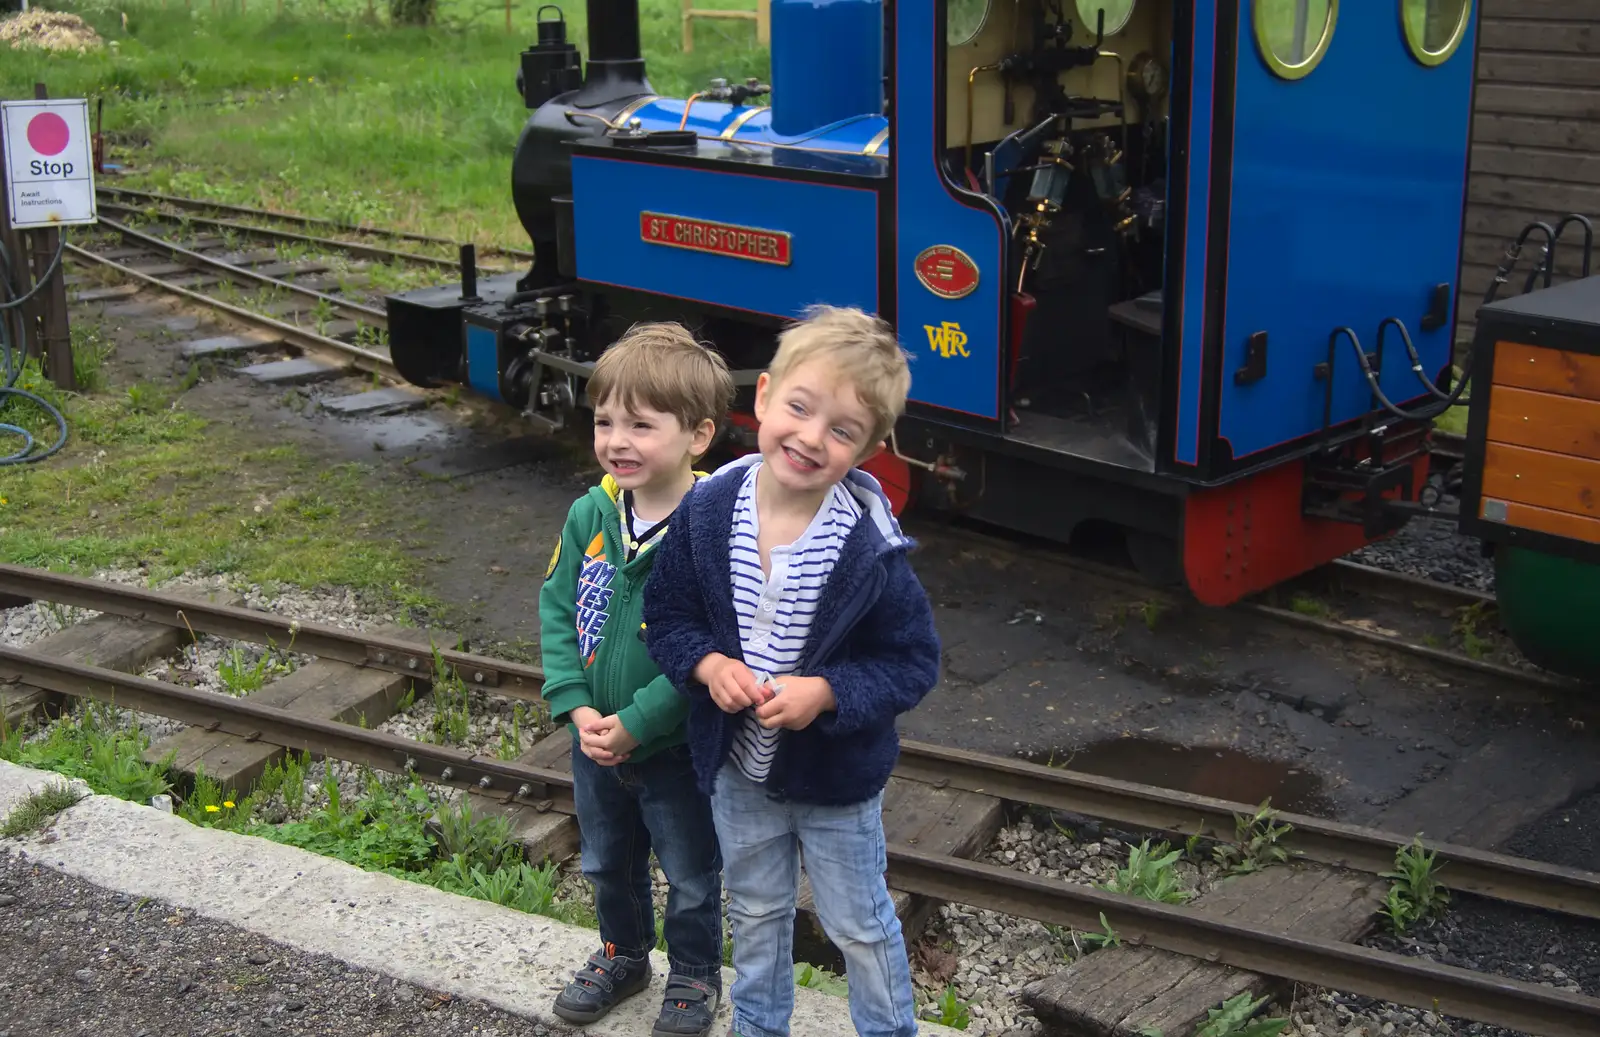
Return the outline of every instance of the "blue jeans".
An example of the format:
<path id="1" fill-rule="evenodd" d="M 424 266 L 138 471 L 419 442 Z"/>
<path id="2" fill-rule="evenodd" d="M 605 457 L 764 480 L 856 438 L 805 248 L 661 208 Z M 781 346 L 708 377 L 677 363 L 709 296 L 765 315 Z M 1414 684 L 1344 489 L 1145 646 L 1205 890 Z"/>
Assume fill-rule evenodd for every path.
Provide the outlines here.
<path id="1" fill-rule="evenodd" d="M 730 762 L 717 775 L 712 804 L 724 864 L 733 934 L 733 1032 L 740 1037 L 787 1037 L 794 1003 L 793 938 L 801 852 L 823 930 L 845 957 L 850 1015 L 860 1037 L 913 1037 L 917 1032 L 914 995 L 902 928 L 886 886 L 886 846 L 881 817 L 882 792 L 861 803 L 845 806 L 819 806 L 775 800 Z"/>
<path id="2" fill-rule="evenodd" d="M 664 931 L 672 973 L 720 984 L 722 949 L 720 860 L 709 801 L 698 791 L 687 745 L 665 748 L 641 762 L 602 767 L 583 754 L 574 732 L 572 763 L 575 803 L 580 827 L 582 871 L 594 888 L 601 940 L 615 946 L 614 954 L 645 957 L 657 944 L 649 863 L 652 847 L 669 884 Z"/>

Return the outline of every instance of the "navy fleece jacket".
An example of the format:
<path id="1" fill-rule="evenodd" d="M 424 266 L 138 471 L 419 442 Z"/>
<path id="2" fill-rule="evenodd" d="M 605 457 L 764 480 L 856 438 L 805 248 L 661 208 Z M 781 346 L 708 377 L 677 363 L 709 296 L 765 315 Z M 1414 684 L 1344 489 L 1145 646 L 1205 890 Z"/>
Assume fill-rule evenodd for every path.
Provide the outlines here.
<path id="1" fill-rule="evenodd" d="M 837 702 L 836 710 L 823 712 L 803 731 L 783 730 L 766 787 L 776 797 L 805 803 L 843 805 L 864 801 L 885 786 L 899 754 L 895 718 L 916 706 L 938 681 L 942 655 L 929 601 L 906 556 L 912 541 L 901 533 L 879 484 L 863 471 L 851 470 L 844 483 L 863 505 L 863 514 L 847 538 L 823 590 L 797 674 L 826 678 Z M 656 546 L 654 564 L 644 590 L 645 635 L 649 652 L 669 680 L 689 699 L 688 737 L 699 786 L 709 796 L 740 719 L 721 710 L 692 670 L 712 652 L 743 659 L 732 598 L 729 542 L 733 511 L 744 471 L 761 458 L 752 453 L 700 481 L 684 499 L 665 538 Z"/>

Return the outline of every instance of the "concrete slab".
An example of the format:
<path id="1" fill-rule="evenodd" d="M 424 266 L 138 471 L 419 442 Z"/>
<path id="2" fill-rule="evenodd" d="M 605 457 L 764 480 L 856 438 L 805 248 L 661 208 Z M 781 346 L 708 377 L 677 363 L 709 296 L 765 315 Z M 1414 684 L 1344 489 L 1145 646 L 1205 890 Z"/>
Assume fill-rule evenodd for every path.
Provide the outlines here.
<path id="1" fill-rule="evenodd" d="M 199 318 L 192 316 L 180 316 L 165 320 L 161 323 L 167 330 L 175 332 L 187 332 L 196 330 L 199 325 Z"/>
<path id="2" fill-rule="evenodd" d="M 497 1008 L 548 1025 L 562 1025 L 549 1010 L 552 998 L 597 944 L 596 932 L 384 875 L 263 839 L 194 826 L 176 816 L 107 796 L 94 795 L 61 813 L 45 832 L 6 842 L 35 862 L 129 896 L 148 896 L 312 953 L 326 954 L 425 988 L 485 1001 Z M 605 1019 L 584 1029 L 596 1037 L 630 1037 L 647 1032 L 659 1008 L 667 973 L 666 955 L 655 951 L 652 990 L 623 1003 Z M 806 988 L 795 989 L 794 1032 L 806 1034 L 852 1033 L 847 1000 Z M 19 798 L 55 776 L 0 764 L 0 803 Z M 922 1021 L 919 1030 L 930 1037 L 957 1037 L 957 1030 Z M 712 1032 L 727 1032 L 732 1012 L 725 997 Z M 732 989 L 733 970 L 723 969 L 724 991 Z"/>
<path id="3" fill-rule="evenodd" d="M 427 402 L 424 396 L 400 387 L 386 387 L 381 389 L 368 391 L 322 401 L 321 406 L 330 412 L 348 415 L 359 415 L 393 413 L 419 408 Z"/>
<path id="4" fill-rule="evenodd" d="M 185 264 L 168 262 L 147 264 L 129 265 L 129 268 L 137 272 L 153 277 L 158 277 L 185 272 L 191 268 Z"/>
<path id="5" fill-rule="evenodd" d="M 52 783 L 63 782 L 74 788 L 82 797 L 92 794 L 89 785 L 80 779 L 68 778 L 63 775 L 16 766 L 0 759 L 0 821 L 4 820 L 15 808 L 32 795 Z"/>
<path id="6" fill-rule="evenodd" d="M 221 283 L 223 279 L 215 274 L 204 272 L 197 272 L 167 279 L 167 283 L 180 287 L 195 289 L 207 287 Z"/>
<path id="7" fill-rule="evenodd" d="M 275 336 L 263 335 L 220 336 L 194 340 L 183 344 L 180 348 L 181 355 L 191 359 L 242 353 L 269 348 L 281 344 L 281 339 Z"/>
<path id="8" fill-rule="evenodd" d="M 137 285 L 117 285 L 106 287 L 87 289 L 82 291 L 69 294 L 68 299 L 69 303 L 83 303 L 125 298 L 135 295 L 141 288 Z"/>
<path id="9" fill-rule="evenodd" d="M 141 301 L 137 302 L 117 303 L 107 306 L 102 310 L 102 315 L 106 317 L 137 317 L 148 316 L 164 311 L 168 308 L 156 302 Z"/>
<path id="10" fill-rule="evenodd" d="M 254 272 L 263 276 L 284 280 L 295 279 L 328 271 L 330 267 L 326 264 L 313 261 L 283 261 L 254 266 Z"/>
<path id="11" fill-rule="evenodd" d="M 268 385 L 289 385 L 300 384 L 334 376 L 342 372 L 341 368 L 309 358 L 292 359 L 253 365 L 239 369 L 239 373 Z"/>

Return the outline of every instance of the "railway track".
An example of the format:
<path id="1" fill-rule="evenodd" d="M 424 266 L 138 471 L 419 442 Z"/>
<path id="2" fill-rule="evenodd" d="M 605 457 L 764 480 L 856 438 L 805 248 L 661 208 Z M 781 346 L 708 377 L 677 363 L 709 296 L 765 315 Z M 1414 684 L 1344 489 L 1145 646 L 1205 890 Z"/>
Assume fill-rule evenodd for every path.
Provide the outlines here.
<path id="1" fill-rule="evenodd" d="M 278 223 L 310 228 L 314 227 L 354 235 L 456 249 L 459 243 L 443 237 L 346 223 L 334 220 L 271 210 L 234 205 L 213 201 L 113 186 L 97 185 L 97 197 L 115 204 L 135 203 L 146 208 L 162 206 L 187 212 L 230 213 L 264 223 Z M 533 253 L 523 250 L 492 246 L 482 250 L 482 255 L 498 255 L 521 261 L 533 259 Z"/>
<path id="2" fill-rule="evenodd" d="M 125 244 L 111 245 L 102 238 L 85 245 L 65 243 L 67 257 L 110 271 L 115 276 L 233 317 L 262 334 L 253 351 L 266 353 L 285 346 L 296 353 L 317 357 L 333 371 L 353 369 L 400 381 L 386 348 L 386 321 L 382 308 L 344 293 L 328 264 L 311 260 L 283 261 L 275 250 L 231 250 L 223 237 L 204 237 L 185 244 L 141 231 L 109 218 L 101 218 L 98 228 L 116 235 Z M 114 296 L 115 289 L 92 289 L 75 293 L 78 299 L 98 300 Z M 345 284 L 360 284 L 358 277 L 345 279 Z M 256 297 L 248 306 L 247 293 Z"/>
<path id="3" fill-rule="evenodd" d="M 1179 908 L 892 842 L 888 855 L 890 884 L 903 892 L 1093 932 L 1108 922 L 1126 942 L 1294 982 L 1332 988 L 1471 1020 L 1554 1037 L 1600 1032 L 1600 999 L 1267 927 L 1243 925 L 1202 910 Z M 0 682 L 20 682 L 72 697 L 95 699 L 245 739 L 418 777 L 546 812 L 572 814 L 570 771 L 483 756 L 262 704 L 7 647 L 0 647 Z M 1235 817 L 1254 807 L 996 757 L 907 741 L 896 774 L 897 779 L 1100 817 L 1134 828 L 1233 840 Z M 0 566 L 0 596 L 57 603 L 166 626 L 261 643 L 294 644 L 294 650 L 368 669 L 428 678 L 434 657 L 407 641 L 127 586 L 13 566 Z M 1600 920 L 1600 874 L 1556 867 L 1464 847 L 1425 842 L 1445 868 L 1451 888 L 1533 907 Z M 1283 845 L 1303 860 L 1369 873 L 1387 869 L 1407 837 L 1286 813 L 1278 818 L 1295 826 Z M 443 664 L 471 687 L 536 702 L 543 675 L 538 667 L 461 652 L 440 651 Z"/>
<path id="4" fill-rule="evenodd" d="M 1495 595 L 1340 559 L 1271 590 L 1236 603 L 1225 610 L 1309 635 L 1330 644 L 1358 644 L 1412 665 L 1421 661 L 1447 671 L 1463 672 L 1528 687 L 1565 692 L 1585 690 L 1584 683 L 1528 666 L 1503 662 L 1446 646 L 1441 635 L 1470 613 L 1483 617 L 1494 607 Z M 1134 587 L 1138 596 L 1177 610 L 1194 602 L 1181 588 L 1160 586 L 1143 579 L 1130 568 L 1088 557 L 1057 545 L 1029 544 L 1025 554 L 1014 537 L 937 519 L 921 519 L 924 538 L 937 537 L 1036 566 L 1050 567 L 1125 595 Z M 1379 621 L 1368 617 L 1373 601 L 1390 606 Z"/>

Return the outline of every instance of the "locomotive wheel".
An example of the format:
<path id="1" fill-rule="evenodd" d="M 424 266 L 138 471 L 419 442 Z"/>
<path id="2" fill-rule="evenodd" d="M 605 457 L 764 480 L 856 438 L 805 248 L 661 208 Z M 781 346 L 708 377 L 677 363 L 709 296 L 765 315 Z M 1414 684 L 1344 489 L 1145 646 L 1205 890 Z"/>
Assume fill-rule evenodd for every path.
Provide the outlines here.
<path id="1" fill-rule="evenodd" d="M 1520 651 L 1534 664 L 1557 673 L 1585 681 L 1600 681 L 1600 640 L 1594 637 L 1595 617 L 1600 614 L 1600 566 L 1533 550 L 1501 544 L 1495 548 L 1496 592 L 1500 621 Z"/>

